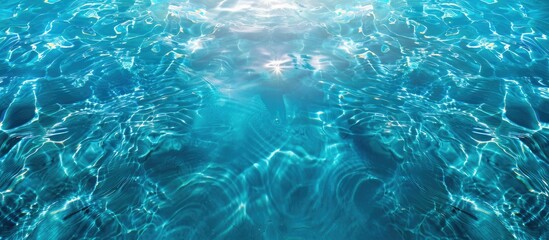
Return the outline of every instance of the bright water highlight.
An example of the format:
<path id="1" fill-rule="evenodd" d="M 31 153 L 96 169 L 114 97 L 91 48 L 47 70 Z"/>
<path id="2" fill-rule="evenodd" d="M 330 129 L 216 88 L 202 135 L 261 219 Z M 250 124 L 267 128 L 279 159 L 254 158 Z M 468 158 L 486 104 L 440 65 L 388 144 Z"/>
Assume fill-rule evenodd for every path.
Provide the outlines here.
<path id="1" fill-rule="evenodd" d="M 549 239 L 549 3 L 541 0 L 483 0 L 479 1 L 409 0 L 314 1 L 266 0 L 99 0 L 7 0 L 0 2 L 0 239 L 443 239 Z"/>

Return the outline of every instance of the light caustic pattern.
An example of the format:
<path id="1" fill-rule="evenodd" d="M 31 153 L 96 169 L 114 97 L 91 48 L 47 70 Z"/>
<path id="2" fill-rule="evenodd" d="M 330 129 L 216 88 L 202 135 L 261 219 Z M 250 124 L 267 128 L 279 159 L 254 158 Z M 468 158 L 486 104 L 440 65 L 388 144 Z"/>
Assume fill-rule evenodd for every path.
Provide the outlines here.
<path id="1" fill-rule="evenodd" d="M 0 3 L 0 239 L 386 239 L 549 239 L 549 196 L 549 3 L 541 0 L 512 1 L 508 0 L 456 1 L 434 0 L 291 1 L 106 0 L 5 0 Z"/>

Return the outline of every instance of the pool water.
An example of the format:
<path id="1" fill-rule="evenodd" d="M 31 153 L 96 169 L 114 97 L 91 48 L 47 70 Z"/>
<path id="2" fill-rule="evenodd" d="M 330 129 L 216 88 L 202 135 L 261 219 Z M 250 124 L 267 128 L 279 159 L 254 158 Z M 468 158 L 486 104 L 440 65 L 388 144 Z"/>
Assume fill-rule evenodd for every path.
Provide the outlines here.
<path id="1" fill-rule="evenodd" d="M 428 239 L 549 239 L 549 2 L 542 0 L 357 0 L 353 1 L 317 0 L 94 0 L 5 0 L 0 3 L 0 239 Z"/>

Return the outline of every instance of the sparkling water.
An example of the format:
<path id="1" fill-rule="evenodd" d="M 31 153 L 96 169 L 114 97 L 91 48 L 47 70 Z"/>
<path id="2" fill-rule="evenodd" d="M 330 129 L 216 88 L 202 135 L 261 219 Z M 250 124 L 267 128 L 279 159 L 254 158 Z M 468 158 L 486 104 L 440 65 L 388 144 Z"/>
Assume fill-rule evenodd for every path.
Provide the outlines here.
<path id="1" fill-rule="evenodd" d="M 0 4 L 0 239 L 463 239 L 549 239 L 549 2 L 545 0 L 300 0 L 3 0 Z"/>

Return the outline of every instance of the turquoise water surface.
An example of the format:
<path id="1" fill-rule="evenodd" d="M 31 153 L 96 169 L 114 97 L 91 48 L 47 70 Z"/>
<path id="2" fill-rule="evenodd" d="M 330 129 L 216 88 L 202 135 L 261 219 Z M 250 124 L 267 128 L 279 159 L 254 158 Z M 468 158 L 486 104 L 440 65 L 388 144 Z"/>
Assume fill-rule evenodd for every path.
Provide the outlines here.
<path id="1" fill-rule="evenodd" d="M 549 2 L 544 0 L 302 0 L 3 0 L 0 4 L 0 239 L 311 239 L 315 240 L 408 239 L 549 239 Z"/>

